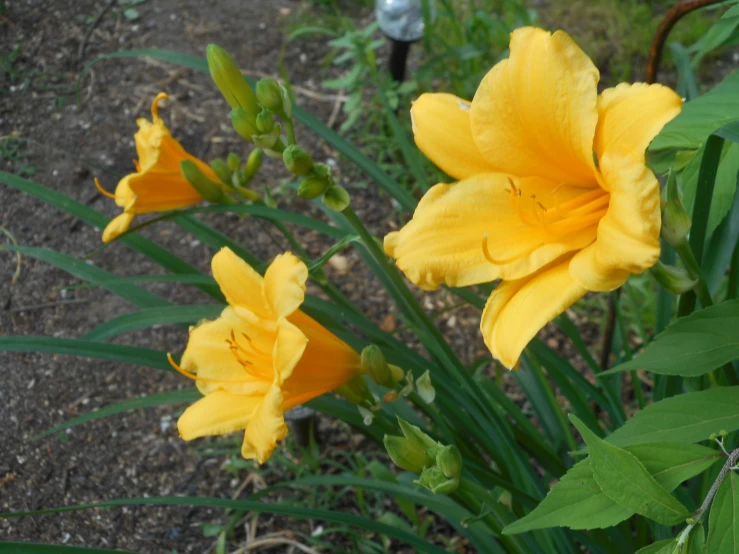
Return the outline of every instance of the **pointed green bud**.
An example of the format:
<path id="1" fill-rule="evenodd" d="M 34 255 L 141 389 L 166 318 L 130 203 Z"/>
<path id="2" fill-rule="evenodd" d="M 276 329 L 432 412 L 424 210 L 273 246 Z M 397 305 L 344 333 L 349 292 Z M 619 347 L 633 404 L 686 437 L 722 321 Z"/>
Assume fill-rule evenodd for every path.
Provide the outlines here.
<path id="1" fill-rule="evenodd" d="M 662 226 L 661 235 L 667 243 L 676 248 L 682 244 L 686 239 L 691 226 L 691 219 L 682 202 L 675 173 L 671 172 L 668 178 L 666 190 L 666 198 L 662 210 Z"/>
<path id="2" fill-rule="evenodd" d="M 263 110 L 257 115 L 256 122 L 256 127 L 260 133 L 269 133 L 273 130 L 275 123 L 272 114 L 267 111 Z"/>
<path id="3" fill-rule="evenodd" d="M 232 171 L 231 170 L 223 159 L 218 158 L 211 161 L 211 166 L 212 168 L 221 181 L 229 185 L 231 182 Z"/>
<path id="4" fill-rule="evenodd" d="M 418 480 L 413 482 L 428 489 L 435 494 L 449 494 L 455 491 L 459 485 L 459 478 L 447 478 L 438 467 L 434 466 L 423 470 Z"/>
<path id="5" fill-rule="evenodd" d="M 229 153 L 227 157 L 227 164 L 229 168 L 233 173 L 239 170 L 241 166 L 241 160 L 239 156 L 234 153 Z"/>
<path id="6" fill-rule="evenodd" d="M 650 272 L 660 285 L 670 292 L 677 294 L 683 294 L 688 291 L 693 289 L 699 280 L 692 278 L 689 272 L 685 269 L 664 264 L 659 260 L 657 264 L 650 268 Z"/>
<path id="7" fill-rule="evenodd" d="M 328 187 L 326 181 L 313 177 L 309 177 L 301 182 L 297 190 L 297 193 L 299 197 L 307 199 L 315 199 L 326 191 Z"/>
<path id="8" fill-rule="evenodd" d="M 276 147 L 282 131 L 282 127 L 280 124 L 276 124 L 270 133 L 259 134 L 254 136 L 254 144 L 260 148 L 266 151 L 270 150 Z M 281 154 L 275 157 L 281 157 Z"/>
<path id="9" fill-rule="evenodd" d="M 246 162 L 244 171 L 245 181 L 248 182 L 256 175 L 260 168 L 263 160 L 263 153 L 261 149 L 254 149 L 249 155 Z"/>
<path id="10" fill-rule="evenodd" d="M 429 404 L 433 402 L 435 398 L 435 390 L 431 382 L 430 372 L 428 370 L 421 375 L 416 382 L 416 389 L 418 393 L 421 398 L 425 403 Z"/>
<path id="11" fill-rule="evenodd" d="M 316 163 L 313 168 L 311 172 L 312 176 L 316 178 L 320 179 L 330 184 L 333 183 L 333 172 L 332 168 L 328 165 L 324 163 Z"/>
<path id="12" fill-rule="evenodd" d="M 394 463 L 402 469 L 417 474 L 424 470 L 424 464 L 428 464 L 428 460 L 426 454 L 423 450 L 412 446 L 406 438 L 390 435 L 385 435 L 383 442 L 386 450 Z"/>
<path id="13" fill-rule="evenodd" d="M 453 445 L 448 445 L 439 450 L 436 456 L 436 464 L 447 478 L 460 478 L 462 469 L 463 463 L 461 454 L 458 448 Z"/>
<path id="14" fill-rule="evenodd" d="M 379 386 L 392 385 L 392 376 L 387 363 L 383 354 L 379 347 L 375 345 L 369 345 L 362 350 L 361 357 L 361 371 L 372 378 Z"/>
<path id="15" fill-rule="evenodd" d="M 330 209 L 340 212 L 347 208 L 349 205 L 351 200 L 347 191 L 341 186 L 336 185 L 329 188 L 324 194 L 323 199 L 324 204 Z"/>
<path id="16" fill-rule="evenodd" d="M 218 183 L 212 180 L 203 173 L 193 161 L 189 160 L 181 160 L 180 167 L 182 174 L 194 189 L 206 200 L 212 203 L 228 203 L 225 199 L 230 197 L 226 196 Z"/>
<path id="17" fill-rule="evenodd" d="M 364 402 L 371 402 L 374 400 L 367 384 L 362 376 L 358 375 L 349 382 L 334 390 L 338 394 L 353 404 L 358 405 Z"/>
<path id="18" fill-rule="evenodd" d="M 259 110 L 256 96 L 230 55 L 224 49 L 211 43 L 206 50 L 208 65 L 212 79 L 221 92 L 228 103 L 233 108 L 242 108 L 250 117 L 253 122 Z"/>
<path id="19" fill-rule="evenodd" d="M 404 379 L 405 373 L 403 369 L 397 366 L 392 364 L 388 364 L 388 367 L 392 375 L 393 379 L 396 383 L 400 383 Z"/>
<path id="20" fill-rule="evenodd" d="M 291 117 L 292 110 L 290 100 L 284 87 L 279 84 L 276 80 L 269 78 L 263 78 L 258 81 L 256 85 L 256 95 L 259 103 L 271 112 L 276 114 L 281 117 Z"/>
<path id="21" fill-rule="evenodd" d="M 430 464 L 434 462 L 436 454 L 442 445 L 432 439 L 419 428 L 398 417 L 398 422 L 404 436 L 415 446 L 425 451 L 429 455 Z"/>
<path id="22" fill-rule="evenodd" d="M 255 119 L 249 116 L 249 115 L 244 109 L 236 107 L 232 110 L 230 114 L 232 126 L 241 137 L 253 143 L 254 137 L 260 133 L 256 127 Z"/>
<path id="23" fill-rule="evenodd" d="M 287 169 L 292 173 L 299 176 L 305 176 L 313 169 L 314 165 L 312 158 L 306 150 L 297 145 L 290 145 L 283 151 L 283 160 Z"/>

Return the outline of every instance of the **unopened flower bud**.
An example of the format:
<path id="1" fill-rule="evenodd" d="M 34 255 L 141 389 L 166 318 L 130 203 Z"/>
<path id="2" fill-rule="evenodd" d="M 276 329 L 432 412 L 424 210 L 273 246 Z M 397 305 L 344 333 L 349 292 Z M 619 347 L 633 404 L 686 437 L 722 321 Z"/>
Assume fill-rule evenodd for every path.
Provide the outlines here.
<path id="1" fill-rule="evenodd" d="M 379 385 L 386 385 L 391 384 L 392 376 L 387 363 L 382 352 L 378 346 L 374 345 L 369 345 L 362 350 L 361 357 L 361 368 L 362 372 L 368 375 Z"/>
<path id="2" fill-rule="evenodd" d="M 388 364 L 389 369 L 395 382 L 401 382 L 406 374 L 403 369 L 397 366 L 392 364 Z"/>
<path id="3" fill-rule="evenodd" d="M 277 145 L 282 129 L 281 125 L 276 124 L 270 133 L 259 134 L 254 136 L 254 144 L 260 148 L 268 151 L 272 149 Z M 280 154 L 275 157 L 280 157 L 283 155 Z"/>
<path id="4" fill-rule="evenodd" d="M 203 198 L 212 203 L 223 203 L 228 202 L 224 199 L 231 197 L 226 196 L 218 183 L 212 180 L 203 173 L 193 161 L 189 160 L 182 160 L 180 164 L 180 168 L 183 175 L 190 184 Z"/>
<path id="5" fill-rule="evenodd" d="M 673 294 L 683 294 L 688 291 L 693 289 L 698 282 L 698 279 L 693 279 L 687 270 L 678 267 L 666 265 L 659 261 L 650 269 L 650 272 L 660 285 Z"/>
<path id="6" fill-rule="evenodd" d="M 333 172 L 332 168 L 328 165 L 324 163 L 316 163 L 313 168 L 311 172 L 312 176 L 316 178 L 320 179 L 328 183 L 333 183 Z"/>
<path id="7" fill-rule="evenodd" d="M 407 422 L 401 418 L 398 418 L 398 423 L 405 438 L 415 445 L 427 452 L 432 462 L 435 458 L 437 452 L 441 447 L 442 445 L 436 442 L 419 428 Z"/>
<path id="8" fill-rule="evenodd" d="M 452 444 L 444 447 L 436 454 L 436 463 L 444 475 L 449 478 L 457 478 L 461 476 L 463 462 L 461 454 L 458 448 Z"/>
<path id="9" fill-rule="evenodd" d="M 409 471 L 418 474 L 422 472 L 425 466 L 431 463 L 423 449 L 414 446 L 406 439 L 402 437 L 390 435 L 385 435 L 383 442 L 386 450 L 394 463 L 403 470 Z"/>
<path id="10" fill-rule="evenodd" d="M 256 127 L 260 133 L 270 133 L 274 127 L 274 120 L 272 114 L 268 112 L 263 110 L 257 115 L 256 122 Z"/>
<path id="11" fill-rule="evenodd" d="M 260 134 L 256 126 L 255 118 L 250 116 L 244 109 L 236 107 L 232 109 L 230 116 L 231 118 L 232 126 L 241 137 L 251 142 L 254 140 L 254 136 Z"/>
<path id="12" fill-rule="evenodd" d="M 459 485 L 459 477 L 449 478 L 444 475 L 442 471 L 436 466 L 434 466 L 423 470 L 418 480 L 413 482 L 428 489 L 435 494 L 449 494 L 455 491 Z"/>
<path id="13" fill-rule="evenodd" d="M 347 191 L 341 186 L 336 185 L 329 188 L 324 194 L 323 199 L 324 204 L 330 209 L 340 212 L 347 208 L 349 205 L 351 200 Z"/>
<path id="14" fill-rule="evenodd" d="M 283 151 L 283 160 L 287 169 L 292 173 L 299 176 L 306 176 L 312 169 L 314 165 L 312 158 L 306 150 L 297 145 L 290 145 Z"/>
<path id="15" fill-rule="evenodd" d="M 219 158 L 212 160 L 211 165 L 212 168 L 221 181 L 227 184 L 231 183 L 232 172 L 225 161 L 222 159 Z"/>
<path id="16" fill-rule="evenodd" d="M 244 180 L 248 183 L 256 174 L 259 170 L 261 166 L 263 159 L 263 153 L 261 149 L 254 149 L 249 155 L 246 162 L 244 172 Z"/>
<path id="17" fill-rule="evenodd" d="M 686 239 L 691 226 L 691 219 L 682 202 L 678 188 L 676 176 L 674 172 L 669 175 L 666 189 L 666 200 L 662 209 L 662 226 L 661 235 L 667 243 L 676 248 L 682 244 Z"/>
<path id="18" fill-rule="evenodd" d="M 324 180 L 313 177 L 308 177 L 300 183 L 297 190 L 297 194 L 302 198 L 309 199 L 314 199 L 324 193 L 328 188 L 328 183 Z"/>
<path id="19" fill-rule="evenodd" d="M 263 78 L 258 81 L 256 85 L 256 95 L 259 103 L 271 112 L 283 117 L 291 117 L 291 103 L 284 89 L 276 80 L 269 78 Z"/>
<path id="20" fill-rule="evenodd" d="M 241 166 L 241 160 L 239 156 L 234 153 L 229 153 L 227 157 L 227 164 L 229 168 L 233 173 L 239 170 Z"/>
<path id="21" fill-rule="evenodd" d="M 232 108 L 241 108 L 248 114 L 253 122 L 259 110 L 256 96 L 240 71 L 237 65 L 228 53 L 217 45 L 210 44 L 206 49 L 208 65 L 212 78 L 226 100 Z"/>

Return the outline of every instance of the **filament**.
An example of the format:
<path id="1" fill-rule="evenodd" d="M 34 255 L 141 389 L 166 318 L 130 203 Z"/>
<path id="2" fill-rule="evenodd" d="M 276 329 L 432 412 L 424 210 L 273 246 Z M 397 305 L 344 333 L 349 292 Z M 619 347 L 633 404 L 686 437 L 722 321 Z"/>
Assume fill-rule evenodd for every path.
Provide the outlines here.
<path id="1" fill-rule="evenodd" d="M 94 181 L 96 187 L 99 191 L 99 192 L 105 196 L 110 198 L 115 199 L 115 194 L 111 193 L 103 188 L 97 178 L 95 178 Z"/>
<path id="2" fill-rule="evenodd" d="M 192 380 L 205 382 L 225 384 L 243 384 L 249 382 L 249 380 L 227 380 L 208 378 L 202 377 L 185 370 L 176 363 L 172 357 L 171 353 L 167 353 L 167 357 L 170 364 L 177 372 Z"/>

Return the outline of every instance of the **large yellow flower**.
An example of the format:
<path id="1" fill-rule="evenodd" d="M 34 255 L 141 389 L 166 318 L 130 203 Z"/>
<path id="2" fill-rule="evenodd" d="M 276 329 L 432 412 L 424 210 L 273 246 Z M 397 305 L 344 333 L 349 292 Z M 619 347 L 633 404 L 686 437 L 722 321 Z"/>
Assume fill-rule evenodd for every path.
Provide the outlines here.
<path id="1" fill-rule="evenodd" d="M 609 291 L 621 286 L 630 275 L 652 267 L 659 257 L 660 195 L 657 179 L 645 165 L 645 149 L 664 125 L 681 111 L 681 99 L 671 90 L 660 85 L 622 84 L 597 94 L 598 69 L 565 32 L 551 34 L 537 28 L 520 28 L 511 34 L 510 57 L 496 65 L 483 79 L 471 103 L 448 94 L 423 94 L 412 108 L 416 144 L 438 166 L 460 182 L 436 185 L 424 196 L 407 226 L 385 237 L 385 249 L 412 282 L 429 291 L 443 284 L 460 287 L 504 279 L 488 300 L 480 326 L 490 352 L 508 368 L 515 367 L 522 351 L 540 329 L 588 291 Z"/>
<path id="2" fill-rule="evenodd" d="M 304 263 L 290 253 L 279 255 L 268 268 L 263 278 L 228 248 L 223 248 L 212 260 L 213 274 L 229 304 L 218 319 L 202 323 L 191 330 L 188 344 L 179 369 L 197 381 L 197 386 L 204 397 L 188 408 L 178 420 L 179 433 L 186 440 L 246 429 L 241 455 L 247 458 L 255 458 L 261 463 L 267 460 L 278 442 L 286 436 L 287 430 L 283 417 L 285 411 L 345 384 L 360 374 L 360 357 L 354 350 L 299 309 L 303 301 L 308 270 Z"/>
<path id="3" fill-rule="evenodd" d="M 152 121 L 142 118 L 136 120 L 140 130 L 134 136 L 138 160 L 134 160 L 136 172 L 125 176 L 118 184 L 114 194 L 109 193 L 102 188 L 96 179 L 95 184 L 103 194 L 115 199 L 116 204 L 125 211 L 110 221 L 103 233 L 103 242 L 110 242 L 126 231 L 137 214 L 165 211 L 192 206 L 202 200 L 202 196 L 192 187 L 181 173 L 180 164 L 183 160 L 191 160 L 206 175 L 218 183 L 218 178 L 208 165 L 185 151 L 181 144 L 172 135 L 158 114 L 158 105 L 161 100 L 169 98 L 165 93 L 159 93 L 151 105 Z"/>

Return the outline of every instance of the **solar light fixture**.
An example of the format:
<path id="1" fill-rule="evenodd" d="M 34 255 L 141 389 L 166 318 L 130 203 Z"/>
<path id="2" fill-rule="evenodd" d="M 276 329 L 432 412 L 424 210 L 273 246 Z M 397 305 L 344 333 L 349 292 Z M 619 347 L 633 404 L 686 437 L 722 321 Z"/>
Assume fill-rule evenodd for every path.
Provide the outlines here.
<path id="1" fill-rule="evenodd" d="M 403 81 L 405 73 L 408 52 L 411 44 L 423 38 L 425 29 L 424 9 L 428 10 L 429 19 L 433 20 L 435 13 L 435 0 L 376 0 L 375 14 L 381 30 L 391 41 L 392 45 L 390 59 L 390 73 L 395 81 Z"/>

